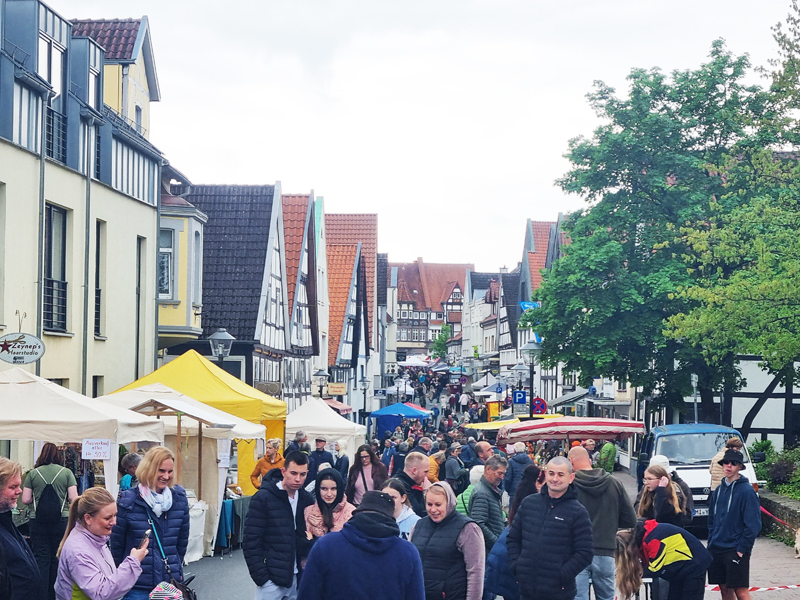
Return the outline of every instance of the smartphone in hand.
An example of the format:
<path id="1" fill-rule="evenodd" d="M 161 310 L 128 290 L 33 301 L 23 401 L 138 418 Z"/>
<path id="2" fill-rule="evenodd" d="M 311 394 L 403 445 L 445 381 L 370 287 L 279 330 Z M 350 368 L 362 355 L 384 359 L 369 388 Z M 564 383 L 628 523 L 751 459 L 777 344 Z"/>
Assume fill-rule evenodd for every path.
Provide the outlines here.
<path id="1" fill-rule="evenodd" d="M 153 530 L 149 529 L 144 533 L 144 534 L 138 547 L 140 549 L 143 547 L 149 538 Z"/>

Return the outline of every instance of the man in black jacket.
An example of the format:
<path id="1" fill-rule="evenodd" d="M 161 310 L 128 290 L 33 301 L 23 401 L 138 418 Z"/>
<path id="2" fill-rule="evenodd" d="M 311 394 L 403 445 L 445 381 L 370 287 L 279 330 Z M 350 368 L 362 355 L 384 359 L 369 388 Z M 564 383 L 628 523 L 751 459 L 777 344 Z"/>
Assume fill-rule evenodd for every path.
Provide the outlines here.
<path id="1" fill-rule="evenodd" d="M 615 563 L 614 559 L 617 530 L 623 528 L 632 528 L 636 526 L 637 518 L 632 504 L 621 482 L 601 468 L 593 468 L 590 456 L 586 448 L 578 446 L 571 449 L 567 455 L 575 472 L 574 486 L 579 501 L 587 510 L 591 518 L 594 547 L 594 557 L 591 564 L 579 574 L 576 582 L 578 589 L 576 600 L 590 600 L 590 587 L 594 588 L 594 597 L 598 600 L 613 600 L 615 596 Z"/>
<path id="2" fill-rule="evenodd" d="M 41 578 L 37 563 L 30 548 L 14 524 L 11 511 L 16 505 L 18 496 L 22 494 L 21 464 L 0 457 L 0 546 L 3 550 L 5 567 L 0 577 L 0 597 L 4 600 L 41 600 L 46 597 L 46 590 Z"/>
<path id="3" fill-rule="evenodd" d="M 315 480 L 320 469 L 319 467 L 324 463 L 328 463 L 330 467 L 334 467 L 335 461 L 332 454 L 328 451 L 325 448 L 327 442 L 324 437 L 318 437 L 315 439 L 316 449 L 311 454 L 312 462 L 309 468 L 307 479 L 309 483 L 313 480 Z"/>
<path id="4" fill-rule="evenodd" d="M 397 479 L 403 482 L 406 488 L 408 498 L 414 511 L 418 516 L 423 517 L 427 516 L 423 486 L 424 482 L 427 478 L 430 470 L 430 461 L 427 456 L 419 452 L 412 452 L 405 458 L 404 469 L 396 475 Z"/>
<path id="5" fill-rule="evenodd" d="M 593 556 L 592 526 L 588 513 L 578 500 L 576 491 L 571 485 L 575 477 L 570 463 L 565 457 L 555 457 L 545 466 L 546 482 L 540 493 L 529 496 L 523 500 L 511 525 L 507 538 L 507 545 L 509 564 L 518 581 L 521 600 L 572 600 L 576 594 L 576 576 L 591 563 Z"/>
<path id="6" fill-rule="evenodd" d="M 290 600 L 297 597 L 298 572 L 311 547 L 306 535 L 304 508 L 314 503 L 314 499 L 303 487 L 308 471 L 308 456 L 301 452 L 290 452 L 285 458 L 284 468 L 270 470 L 262 480 L 262 485 L 253 497 L 245 523 L 243 546 L 244 555 L 251 577 L 258 587 L 255 594 L 255 600 Z"/>

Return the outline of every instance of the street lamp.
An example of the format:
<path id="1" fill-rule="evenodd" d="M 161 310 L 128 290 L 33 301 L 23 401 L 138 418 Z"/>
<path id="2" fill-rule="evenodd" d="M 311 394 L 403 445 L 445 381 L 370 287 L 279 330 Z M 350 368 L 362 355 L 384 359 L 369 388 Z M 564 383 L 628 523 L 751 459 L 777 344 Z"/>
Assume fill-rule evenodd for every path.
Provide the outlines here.
<path id="1" fill-rule="evenodd" d="M 331 377 L 324 369 L 320 368 L 320 369 L 316 371 L 312 376 L 318 378 L 319 386 L 319 397 L 322 398 L 323 396 L 323 387 L 325 383 Z"/>
<path id="2" fill-rule="evenodd" d="M 217 359 L 219 363 L 223 362 L 225 358 L 229 356 L 232 348 L 232 344 L 235 339 L 235 337 L 228 333 L 225 328 L 218 328 L 208 339 L 210 343 L 212 356 Z"/>
<path id="3" fill-rule="evenodd" d="M 530 373 L 530 399 L 529 406 L 531 419 L 533 416 L 533 404 L 534 382 L 534 366 L 542 352 L 542 346 L 535 341 L 535 334 L 532 334 L 531 338 L 519 349 L 528 356 L 528 361 Z"/>
<path id="4" fill-rule="evenodd" d="M 510 369 L 514 376 L 518 385 L 517 389 L 521 389 L 523 380 L 528 371 L 528 367 L 526 367 L 524 363 L 521 359 L 515 366 Z"/>
<path id="5" fill-rule="evenodd" d="M 364 397 L 363 411 L 366 412 L 367 400 L 367 391 L 369 387 L 369 380 L 364 375 L 359 381 L 360 388 L 363 391 Z"/>

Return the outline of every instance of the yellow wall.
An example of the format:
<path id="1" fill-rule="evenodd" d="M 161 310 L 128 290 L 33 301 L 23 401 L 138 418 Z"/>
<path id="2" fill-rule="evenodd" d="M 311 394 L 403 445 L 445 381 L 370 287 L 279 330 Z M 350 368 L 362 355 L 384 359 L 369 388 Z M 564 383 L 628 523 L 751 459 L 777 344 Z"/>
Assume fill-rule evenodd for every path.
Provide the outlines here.
<path id="1" fill-rule="evenodd" d="M 155 276 L 157 213 L 154 207 L 119 193 L 99 182 L 93 182 L 91 188 L 90 287 L 87 395 L 92 393 L 92 376 L 103 376 L 102 389 L 108 393 L 153 370 L 155 347 Z M 7 326 L 0 334 L 18 331 L 14 314 L 17 309 L 28 314 L 23 324 L 23 331 L 33 333 L 37 331 L 37 272 L 39 159 L 34 155 L 0 139 L 0 199 L 7 217 L 0 235 L 0 260 L 2 260 L 3 296 L 0 306 L 0 323 Z M 62 166 L 49 162 L 46 166 L 45 197 L 48 202 L 67 209 L 67 335 L 43 334 L 46 352 L 41 361 L 41 375 L 47 379 L 68 379 L 67 388 L 81 392 L 84 301 L 83 297 L 85 236 L 85 177 Z M 106 249 L 101 248 L 105 263 L 102 297 L 105 316 L 101 333 L 105 340 L 96 340 L 94 334 L 94 317 L 95 225 L 97 218 L 106 222 Z M 137 237 L 144 238 L 142 303 L 140 329 L 139 373 L 135 373 L 136 259 Z M 12 368 L 10 364 L 0 361 L 0 370 Z M 27 369 L 34 373 L 34 364 Z"/>
<path id="2" fill-rule="evenodd" d="M 109 64 L 105 64 L 103 75 L 104 79 L 103 92 L 104 96 L 103 99 L 104 103 L 110 106 L 117 114 L 122 114 L 122 106 L 121 102 L 122 92 L 122 69 L 121 65 Z"/>
<path id="3" fill-rule="evenodd" d="M 162 208 L 161 229 L 172 229 L 174 233 L 173 266 L 173 276 L 176 295 L 171 301 L 159 300 L 159 326 L 187 328 L 185 339 L 196 339 L 197 335 L 192 333 L 190 329 L 201 329 L 201 311 L 194 310 L 195 302 L 200 300 L 194 298 L 194 267 L 195 263 L 194 240 L 195 232 L 200 232 L 202 240 L 202 224 L 197 218 L 183 214 L 170 213 L 168 208 Z M 162 333 L 163 337 L 174 340 L 177 334 L 172 331 Z"/>
<path id="4" fill-rule="evenodd" d="M 136 62 L 130 65 L 108 64 L 104 65 L 104 83 L 103 88 L 104 102 L 120 115 L 127 117 L 131 123 L 135 123 L 135 107 L 138 105 L 142 107 L 142 125 L 144 129 L 141 133 L 149 140 L 150 134 L 150 96 L 144 61 L 141 52 Z M 127 102 L 123 97 L 123 84 L 124 72 L 127 67 Z"/>

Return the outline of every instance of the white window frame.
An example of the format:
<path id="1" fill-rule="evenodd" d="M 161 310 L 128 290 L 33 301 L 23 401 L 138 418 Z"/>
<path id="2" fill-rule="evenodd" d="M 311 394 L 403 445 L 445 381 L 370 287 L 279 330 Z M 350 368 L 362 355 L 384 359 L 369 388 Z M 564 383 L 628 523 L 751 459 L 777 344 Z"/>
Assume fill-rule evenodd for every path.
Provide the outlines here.
<path id="1" fill-rule="evenodd" d="M 176 237 L 174 229 L 166 228 L 161 228 L 159 232 L 158 247 L 158 295 L 159 299 L 163 299 L 170 300 L 174 298 L 175 251 L 174 253 Z M 162 270 L 165 265 L 167 269 L 168 292 L 161 292 L 162 274 Z M 162 246 L 161 234 L 167 231 L 170 235 L 170 247 Z M 165 264 L 162 260 L 166 260 Z"/>

